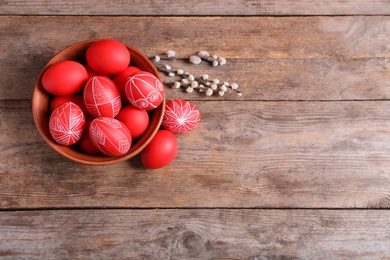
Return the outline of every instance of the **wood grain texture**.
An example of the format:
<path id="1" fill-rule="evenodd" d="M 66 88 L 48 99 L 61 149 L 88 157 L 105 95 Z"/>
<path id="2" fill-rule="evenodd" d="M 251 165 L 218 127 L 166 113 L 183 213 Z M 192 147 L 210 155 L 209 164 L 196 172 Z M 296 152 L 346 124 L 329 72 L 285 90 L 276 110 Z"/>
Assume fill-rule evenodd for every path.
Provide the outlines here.
<path id="1" fill-rule="evenodd" d="M 179 152 L 175 160 L 168 166 L 158 170 L 146 170 L 140 163 L 139 156 L 126 162 L 105 167 L 94 167 L 77 164 L 56 154 L 45 144 L 35 128 L 31 115 L 29 102 L 2 101 L 0 112 L 1 151 L 0 175 L 0 207 L 4 209 L 31 208 L 84 207 L 127 207 L 131 208 L 156 207 L 223 207 L 240 208 L 244 207 L 275 208 L 386 208 L 390 207 L 389 178 L 390 152 L 390 123 L 388 119 L 390 108 L 387 101 L 377 102 L 289 102 L 194 101 L 202 115 L 202 122 L 194 132 L 178 136 Z"/>
<path id="2" fill-rule="evenodd" d="M 389 3 L 385 0 L 373 0 L 369 1 L 361 0 L 334 0 L 330 1 L 298 0 L 294 1 L 282 0 L 231 0 L 227 1 L 221 0 L 210 1 L 202 0 L 193 1 L 179 0 L 174 1 L 170 0 L 144 1 L 140 0 L 124 1 L 95 0 L 89 1 L 83 1 L 81 0 L 66 2 L 58 0 L 47 1 L 43 0 L 29 1 L 10 0 L 12 1 L 0 1 L 0 14 L 11 15 L 117 15 L 167 15 L 171 16 L 186 15 L 206 15 L 210 16 L 221 15 L 313 15 L 386 15 L 390 14 L 390 8 Z"/>
<path id="3" fill-rule="evenodd" d="M 390 209 L 390 105 L 390 66 L 390 5 L 388 0 L 246 0 L 212 1 L 156 0 L 152 1 L 92 0 L 86 1 L 38 0 L 34 1 L 0 0 L 0 188 L 0 258 L 5 259 L 322 259 L 390 259 L 389 220 Z M 54 152 L 38 134 L 31 114 L 31 94 L 38 73 L 51 56 L 71 44 L 92 38 L 113 38 L 134 46 L 146 54 L 160 54 L 170 49 L 183 56 L 206 50 L 228 59 L 228 65 L 212 68 L 204 64 L 192 66 L 180 59 L 172 64 L 199 76 L 206 72 L 212 78 L 239 83 L 243 96 L 206 97 L 167 88 L 167 97 L 190 100 L 201 110 L 202 122 L 193 133 L 178 135 L 179 153 L 171 164 L 159 170 L 147 170 L 141 165 L 139 156 L 115 165 L 94 167 L 74 163 Z M 164 75 L 164 82 L 173 79 Z"/>
<path id="4" fill-rule="evenodd" d="M 180 56 L 190 55 L 204 49 L 228 59 L 228 65 L 215 68 L 206 66 L 190 67 L 187 63 L 178 65 L 197 75 L 206 73 L 225 81 L 238 82 L 242 87 L 247 100 L 327 100 L 388 99 L 390 95 L 389 85 L 390 29 L 390 17 L 243 17 L 77 17 L 15 17 L 1 16 L 0 21 L 0 33 L 3 37 L 0 43 L 0 73 L 4 76 L 0 90 L 0 99 L 29 99 L 35 82 L 41 69 L 54 54 L 69 45 L 82 40 L 94 38 L 115 38 L 132 45 L 147 54 L 160 54 L 169 49 L 174 49 Z"/>
<path id="5" fill-rule="evenodd" d="M 390 29 L 390 18 L 386 16 L 307 17 L 137 17 L 63 16 L 59 17 L 47 16 L 0 16 L 0 31 L 3 36 L 2 41 L 3 48 L 8 47 L 7 55 L 17 54 L 14 48 L 22 54 L 41 57 L 43 53 L 48 57 L 69 45 L 82 40 L 97 38 L 114 38 L 125 42 L 138 48 L 147 54 L 152 54 L 164 52 L 169 49 L 176 49 L 182 55 L 192 54 L 201 48 L 228 58 L 345 58 L 390 57 L 390 49 L 388 44 Z"/>
<path id="6" fill-rule="evenodd" d="M 193 209 L 189 210 L 161 209 L 159 210 L 109 210 L 61 211 L 1 212 L 0 217 L 0 256 L 11 259 L 19 258 L 38 259 L 385 259 L 390 257 L 390 244 L 388 235 L 390 231 L 390 212 L 373 210 L 369 211 L 356 210 L 352 211 L 310 210 L 216 210 Z"/>

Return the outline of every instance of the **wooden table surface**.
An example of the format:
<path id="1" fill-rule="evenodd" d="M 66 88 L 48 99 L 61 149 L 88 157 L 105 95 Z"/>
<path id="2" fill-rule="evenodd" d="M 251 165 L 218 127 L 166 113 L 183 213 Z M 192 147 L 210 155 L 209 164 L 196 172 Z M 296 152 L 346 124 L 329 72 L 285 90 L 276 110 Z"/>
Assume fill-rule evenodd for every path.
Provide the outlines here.
<path id="1" fill-rule="evenodd" d="M 8 259 L 390 259 L 390 49 L 390 0 L 340 0 L 318 1 L 309 0 L 167 1 L 116 1 L 112 0 L 68 1 L 52 0 L 18 1 L 0 1 L 0 258 Z M 199 75 L 206 73 L 221 80 L 238 83 L 243 95 L 239 97 L 231 92 L 222 97 L 190 93 L 166 87 L 167 99 L 183 99 L 193 102 L 201 112 L 202 122 L 194 132 L 178 136 L 179 152 L 172 164 L 157 170 L 147 170 L 141 164 L 138 156 L 120 164 L 96 167 L 78 164 L 60 156 L 45 143 L 35 127 L 31 110 L 32 91 L 39 72 L 53 55 L 67 46 L 80 41 L 94 38 L 112 38 L 134 46 L 146 54 L 156 55 L 172 49 L 179 55 L 186 56 L 205 50 L 226 58 L 228 62 L 225 66 L 212 67 L 206 64 L 194 65 L 178 60 L 173 64 Z"/>

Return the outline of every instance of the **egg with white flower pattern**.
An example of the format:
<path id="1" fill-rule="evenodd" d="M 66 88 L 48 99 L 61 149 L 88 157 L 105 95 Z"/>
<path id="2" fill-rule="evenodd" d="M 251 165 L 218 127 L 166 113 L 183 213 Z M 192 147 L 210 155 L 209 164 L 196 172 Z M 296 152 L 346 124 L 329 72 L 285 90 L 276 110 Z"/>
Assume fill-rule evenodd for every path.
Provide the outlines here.
<path id="1" fill-rule="evenodd" d="M 81 137 L 84 130 L 85 124 L 85 117 L 80 107 L 72 102 L 66 102 L 61 105 L 54 110 L 50 117 L 49 126 L 50 133 L 53 138 L 57 143 L 61 145 L 68 146 L 72 145 L 79 141 Z"/>
<path id="2" fill-rule="evenodd" d="M 165 111 L 162 123 L 162 127 L 176 134 L 189 132 L 195 129 L 199 125 L 201 118 L 199 110 L 197 109 L 195 105 L 187 101 L 183 100 L 172 100 L 167 102 L 165 107 Z"/>

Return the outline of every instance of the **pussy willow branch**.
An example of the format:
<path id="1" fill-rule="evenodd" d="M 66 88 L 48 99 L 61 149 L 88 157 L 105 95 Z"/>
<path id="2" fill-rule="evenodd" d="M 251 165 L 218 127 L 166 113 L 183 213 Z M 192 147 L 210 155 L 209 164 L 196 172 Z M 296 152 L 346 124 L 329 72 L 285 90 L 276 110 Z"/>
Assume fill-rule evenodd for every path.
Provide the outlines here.
<path id="1" fill-rule="evenodd" d="M 209 97 L 213 93 L 217 93 L 222 97 L 228 89 L 235 91 L 239 96 L 243 95 L 241 91 L 237 89 L 238 85 L 235 83 L 231 84 L 227 82 L 221 82 L 217 79 L 212 79 L 214 80 L 209 79 L 207 73 L 200 77 L 196 77 L 191 74 L 187 72 L 180 72 L 183 70 L 177 69 L 173 69 L 169 66 L 159 65 L 155 65 L 158 71 L 162 72 L 171 77 L 178 76 L 182 79 L 179 81 L 174 81 L 164 82 L 164 84 L 169 85 L 173 88 L 178 88 L 182 87 L 187 89 L 185 90 L 190 93 L 196 88 L 199 92 L 205 92 Z"/>
<path id="2" fill-rule="evenodd" d="M 147 54 L 148 59 L 152 61 L 157 70 L 164 73 L 170 77 L 174 77 L 178 76 L 182 80 L 174 81 L 164 82 L 165 85 L 169 85 L 173 88 L 185 88 L 186 92 L 191 93 L 195 89 L 199 92 L 204 92 L 207 96 L 211 96 L 213 93 L 217 93 L 222 97 L 228 89 L 234 90 L 239 97 L 243 94 L 238 88 L 238 84 L 234 83 L 224 82 L 221 83 L 218 79 L 209 79 L 208 74 L 204 74 L 200 77 L 196 77 L 182 69 L 172 69 L 171 65 L 158 63 L 162 60 L 167 61 L 186 60 L 194 64 L 198 64 L 205 61 L 214 66 L 220 66 L 226 64 L 226 59 L 215 55 L 211 55 L 206 51 L 200 51 L 197 55 L 185 56 L 176 56 L 175 52 L 169 49 L 165 54 L 152 56 Z"/>

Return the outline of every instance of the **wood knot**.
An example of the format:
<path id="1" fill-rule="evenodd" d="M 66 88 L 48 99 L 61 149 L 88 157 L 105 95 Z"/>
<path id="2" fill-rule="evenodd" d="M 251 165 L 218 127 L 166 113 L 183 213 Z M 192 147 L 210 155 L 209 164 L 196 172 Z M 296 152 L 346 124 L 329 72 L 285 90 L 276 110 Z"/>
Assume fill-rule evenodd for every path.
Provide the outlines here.
<path id="1" fill-rule="evenodd" d="M 179 234 L 177 242 L 178 255 L 182 256 L 182 257 L 186 256 L 187 257 L 201 257 L 207 256 L 209 251 L 212 249 L 210 242 L 206 235 L 195 232 L 193 231 L 187 230 Z"/>
<path id="2" fill-rule="evenodd" d="M 369 201 L 367 207 L 370 208 L 390 208 L 390 196 L 386 196 L 381 198 L 376 201 Z"/>

